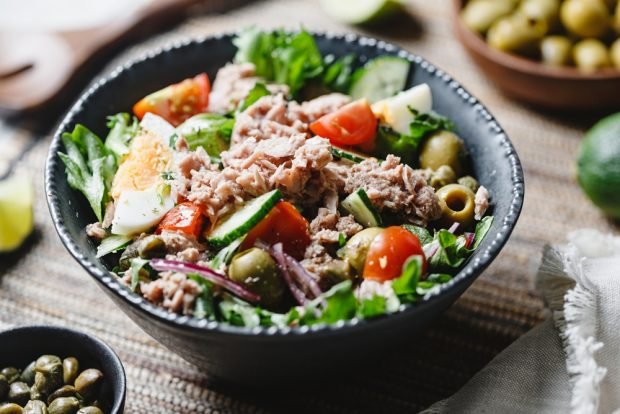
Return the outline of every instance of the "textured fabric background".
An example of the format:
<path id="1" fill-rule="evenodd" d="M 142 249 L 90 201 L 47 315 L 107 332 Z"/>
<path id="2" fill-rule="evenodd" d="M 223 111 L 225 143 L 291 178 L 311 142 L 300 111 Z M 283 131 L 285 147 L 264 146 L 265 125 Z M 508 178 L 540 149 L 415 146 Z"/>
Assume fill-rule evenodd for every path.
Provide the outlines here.
<path id="1" fill-rule="evenodd" d="M 335 23 L 321 11 L 316 0 L 270 0 L 257 2 L 224 14 L 196 16 L 169 33 L 158 36 L 123 53 L 102 74 L 109 72 L 113 66 L 156 46 L 187 37 L 234 30 L 253 24 L 263 27 L 304 27 L 315 30 L 354 31 L 385 39 L 423 56 L 450 73 L 486 105 L 507 131 L 518 151 L 526 173 L 526 200 L 521 218 L 508 244 L 494 263 L 450 309 L 404 351 L 388 357 L 379 372 L 352 381 L 332 383 L 310 391 L 304 387 L 294 391 L 250 393 L 232 389 L 214 389 L 207 385 L 205 374 L 165 349 L 144 333 L 120 312 L 62 247 L 52 226 L 44 199 L 42 174 L 49 138 L 43 139 L 25 159 L 21 168 L 29 170 L 37 183 L 36 234 L 25 255 L 0 259 L 0 329 L 18 325 L 42 323 L 69 326 L 94 334 L 109 343 L 119 354 L 126 368 L 128 383 L 127 413 L 252 413 L 275 412 L 347 413 L 364 412 L 415 412 L 455 392 L 501 350 L 545 318 L 543 304 L 534 287 L 533 278 L 543 243 L 561 241 L 568 230 L 585 226 L 608 230 L 613 227 L 583 196 L 574 179 L 574 159 L 582 133 L 596 118 L 586 116 L 544 113 L 513 102 L 501 95 L 473 65 L 454 37 L 451 28 L 451 1 L 414 0 L 409 7 L 411 15 L 387 26 L 369 31 L 354 29 Z M 0 123 L 0 162 L 33 138 L 27 129 Z"/>

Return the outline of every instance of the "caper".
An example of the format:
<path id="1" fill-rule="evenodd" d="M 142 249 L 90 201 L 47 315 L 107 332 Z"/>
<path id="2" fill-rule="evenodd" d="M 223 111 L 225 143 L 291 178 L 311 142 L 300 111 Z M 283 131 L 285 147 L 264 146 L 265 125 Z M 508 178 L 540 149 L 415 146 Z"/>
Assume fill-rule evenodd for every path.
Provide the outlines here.
<path id="1" fill-rule="evenodd" d="M 445 165 L 451 167 L 454 173 L 458 176 L 462 175 L 463 170 L 462 159 L 464 156 L 464 143 L 457 135 L 449 131 L 440 131 L 435 133 L 425 140 L 420 151 L 420 168 L 436 170 Z"/>
<path id="2" fill-rule="evenodd" d="M 76 414 L 80 407 L 80 402 L 74 397 L 65 397 L 56 399 L 49 405 L 48 410 L 49 414 Z"/>
<path id="3" fill-rule="evenodd" d="M 574 46 L 573 55 L 574 60 L 578 68 L 584 71 L 592 71 L 603 68 L 610 67 L 611 65 L 610 57 L 606 46 L 601 41 L 594 39 L 586 39 L 579 42 Z"/>
<path id="4" fill-rule="evenodd" d="M 20 381 L 16 381 L 11 383 L 9 388 L 8 395 L 8 400 L 17 404 L 22 405 L 22 406 L 26 404 L 30 397 L 30 387 L 25 383 Z"/>
<path id="5" fill-rule="evenodd" d="M 26 405 L 23 410 L 23 414 L 48 414 L 48 412 L 47 405 L 41 401 L 35 400 L 30 400 Z"/>
<path id="6" fill-rule="evenodd" d="M 73 384 L 79 372 L 79 363 L 77 359 L 73 357 L 69 357 L 62 360 L 63 370 L 63 380 L 64 384 Z"/>
<path id="7" fill-rule="evenodd" d="M 377 235 L 381 233 L 384 229 L 377 227 L 370 227 L 359 232 L 352 236 L 347 242 L 343 248 L 338 251 L 338 256 L 349 263 L 352 268 L 356 271 L 358 275 L 362 274 L 367 254 L 371 243 Z"/>
<path id="8" fill-rule="evenodd" d="M 609 54 L 611 59 L 613 63 L 616 68 L 620 69 L 620 38 L 619 38 L 611 45 Z"/>
<path id="9" fill-rule="evenodd" d="M 18 369 L 14 367 L 4 367 L 0 372 L 0 374 L 4 376 L 10 384 L 19 379 L 20 375 L 20 373 Z"/>
<path id="10" fill-rule="evenodd" d="M 25 382 L 29 385 L 33 385 L 35 377 L 35 365 L 36 361 L 32 361 L 22 372 L 20 376 L 21 381 Z"/>
<path id="11" fill-rule="evenodd" d="M 131 266 L 131 260 L 138 257 L 138 241 L 131 243 L 124 251 L 119 259 L 119 268 L 124 271 L 128 270 Z"/>
<path id="12" fill-rule="evenodd" d="M 541 44 L 541 54 L 543 63 L 552 66 L 565 66 L 571 63 L 572 42 L 566 36 L 553 35 L 555 36 L 549 36 L 544 38 Z"/>
<path id="13" fill-rule="evenodd" d="M 0 401 L 2 401 L 5 399 L 9 389 L 9 383 L 5 376 L 0 374 Z"/>
<path id="14" fill-rule="evenodd" d="M 0 414 L 21 414 L 24 412 L 23 411 L 22 407 L 14 403 L 6 403 L 4 404 L 0 404 Z"/>
<path id="15" fill-rule="evenodd" d="M 485 33 L 496 20 L 511 13 L 514 9 L 517 1 L 511 0 L 474 0 L 469 2 L 468 2 L 462 12 L 462 18 L 465 25 L 471 30 L 480 33 Z"/>
<path id="16" fill-rule="evenodd" d="M 547 26 L 550 28 L 558 27 L 560 15 L 560 0 L 523 0 L 520 5 L 519 12 L 521 13 L 529 19 L 546 22 Z"/>
<path id="17" fill-rule="evenodd" d="M 70 385 L 64 385 L 49 395 L 47 402 L 49 405 L 53 401 L 58 398 L 69 397 L 74 397 L 79 400 L 83 398 L 79 395 L 75 387 Z"/>
<path id="18" fill-rule="evenodd" d="M 48 395 L 63 384 L 63 371 L 62 362 L 59 357 L 52 355 L 45 355 L 38 358 L 35 364 L 35 381 L 34 385 L 39 392 Z"/>
<path id="19" fill-rule="evenodd" d="M 568 31 L 578 36 L 586 38 L 598 38 L 604 36 L 609 29 L 610 14 L 606 4 L 601 0 L 565 0 L 561 7 L 561 21 Z"/>
<path id="20" fill-rule="evenodd" d="M 35 375 L 35 385 L 31 386 L 30 391 L 30 400 L 37 400 L 44 401 L 45 399 L 45 395 L 37 388 L 36 383 L 36 373 Z"/>
<path id="21" fill-rule="evenodd" d="M 80 409 L 77 413 L 78 414 L 103 414 L 103 412 L 100 408 L 93 406 L 88 406 Z"/>
<path id="22" fill-rule="evenodd" d="M 510 16 L 502 18 L 493 24 L 487 35 L 487 40 L 490 46 L 501 51 L 520 54 L 528 56 L 536 56 L 539 52 L 539 43 L 547 32 L 548 28 L 546 21 L 529 19 L 520 13 L 517 13 Z"/>
<path id="23" fill-rule="evenodd" d="M 285 285 L 279 273 L 275 262 L 270 254 L 258 248 L 252 248 L 234 255 L 229 267 L 228 274 L 229 278 L 243 285 L 260 296 L 262 304 L 267 308 L 276 308 L 280 303 L 283 297 L 285 290 Z"/>
<path id="24" fill-rule="evenodd" d="M 436 189 L 440 188 L 450 183 L 454 183 L 456 179 L 456 175 L 454 171 L 450 166 L 446 165 L 442 165 L 435 171 L 431 173 L 429 184 Z"/>
<path id="25" fill-rule="evenodd" d="M 478 182 L 474 177 L 470 176 L 463 176 L 463 177 L 458 178 L 457 183 L 466 187 L 470 189 L 474 193 L 476 193 L 479 187 L 479 183 Z"/>
<path id="26" fill-rule="evenodd" d="M 80 395 L 84 397 L 84 399 L 88 401 L 92 400 L 96 397 L 102 382 L 103 378 L 102 372 L 97 369 L 92 369 L 92 368 L 83 371 L 75 380 L 75 388 Z"/>
<path id="27" fill-rule="evenodd" d="M 150 235 L 138 240 L 138 254 L 140 257 L 148 259 L 158 257 L 164 257 L 167 251 L 165 243 L 161 237 L 156 235 Z"/>
<path id="28" fill-rule="evenodd" d="M 442 221 L 444 225 L 449 226 L 456 222 L 462 226 L 467 227 L 472 224 L 474 220 L 475 194 L 469 188 L 459 184 L 450 184 L 438 190 L 436 194 L 439 200 L 442 210 Z"/>

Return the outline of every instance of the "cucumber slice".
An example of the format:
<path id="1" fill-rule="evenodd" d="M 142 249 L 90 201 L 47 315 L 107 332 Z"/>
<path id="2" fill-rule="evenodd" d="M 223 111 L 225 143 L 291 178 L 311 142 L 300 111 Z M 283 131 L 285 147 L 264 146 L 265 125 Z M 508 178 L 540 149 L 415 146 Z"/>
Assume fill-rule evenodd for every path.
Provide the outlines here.
<path id="1" fill-rule="evenodd" d="M 326 13 L 335 19 L 342 22 L 350 24 L 367 24 L 374 23 L 390 16 L 401 10 L 404 6 L 404 2 L 399 0 L 321 0 L 321 4 Z"/>
<path id="2" fill-rule="evenodd" d="M 352 83 L 349 93 L 354 100 L 365 98 L 371 103 L 390 97 L 403 90 L 406 85 L 407 78 L 410 68 L 410 62 L 402 58 L 391 56 L 381 56 L 370 61 L 364 66 L 356 70 L 352 76 Z"/>
<path id="3" fill-rule="evenodd" d="M 118 235 L 111 235 L 102 240 L 100 244 L 97 249 L 96 257 L 99 258 L 111 253 L 117 252 L 127 247 L 132 240 L 132 238 L 128 236 Z"/>
<path id="4" fill-rule="evenodd" d="M 378 227 L 382 225 L 382 221 L 380 215 L 377 213 L 364 190 L 361 188 L 351 194 L 343 200 L 342 205 L 347 211 L 353 215 L 357 222 L 366 227 Z"/>
<path id="5" fill-rule="evenodd" d="M 349 150 L 345 150 L 340 148 L 332 147 L 332 153 L 333 157 L 345 159 L 351 161 L 355 163 L 360 163 L 367 159 L 368 157 L 362 154 Z"/>
<path id="6" fill-rule="evenodd" d="M 210 245 L 217 248 L 224 247 L 248 232 L 265 217 L 282 197 L 281 192 L 276 189 L 257 198 L 247 202 L 231 214 L 217 222 L 215 226 L 211 231 L 207 239 Z"/>

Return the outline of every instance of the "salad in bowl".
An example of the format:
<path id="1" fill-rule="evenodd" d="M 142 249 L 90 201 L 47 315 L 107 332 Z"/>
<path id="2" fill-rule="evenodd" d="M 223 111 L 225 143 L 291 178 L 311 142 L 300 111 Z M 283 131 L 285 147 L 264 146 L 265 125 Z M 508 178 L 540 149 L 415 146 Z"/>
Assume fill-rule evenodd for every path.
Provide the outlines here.
<path id="1" fill-rule="evenodd" d="M 364 62 L 357 55 L 322 56 L 309 32 L 265 32 L 251 27 L 233 39 L 237 49 L 233 61 L 220 68 L 213 80 L 203 72 L 145 96 L 128 112 L 108 116 L 108 136 L 99 137 L 81 123 L 62 135 L 64 150 L 59 155 L 64 164 L 69 185 L 84 194 L 97 219 L 84 230 L 98 245 L 97 256 L 115 264 L 112 271 L 134 293 L 171 312 L 245 327 L 331 324 L 356 317 L 366 319 L 392 313 L 448 284 L 484 238 L 492 223 L 489 192 L 473 178 L 464 141 L 455 133 L 459 126 L 433 110 L 433 90 L 425 83 L 406 89 L 411 61 L 393 55 L 379 56 Z"/>

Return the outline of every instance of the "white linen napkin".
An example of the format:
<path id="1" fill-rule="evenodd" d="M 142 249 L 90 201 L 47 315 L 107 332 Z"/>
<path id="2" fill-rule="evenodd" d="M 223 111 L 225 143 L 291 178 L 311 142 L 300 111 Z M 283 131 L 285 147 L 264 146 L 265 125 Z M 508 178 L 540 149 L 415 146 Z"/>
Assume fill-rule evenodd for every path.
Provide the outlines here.
<path id="1" fill-rule="evenodd" d="M 584 229 L 569 233 L 567 245 L 545 248 L 541 265 L 538 272 L 538 284 L 553 316 L 533 329 L 502 352 L 453 396 L 435 404 L 422 413 L 428 414 L 451 413 L 483 413 L 526 414 L 535 413 L 620 414 L 620 238 L 604 234 L 592 229 Z"/>

